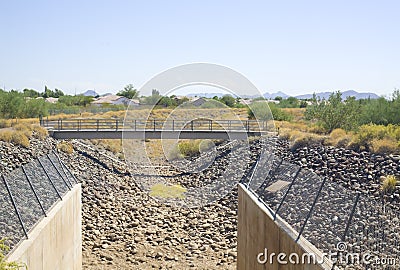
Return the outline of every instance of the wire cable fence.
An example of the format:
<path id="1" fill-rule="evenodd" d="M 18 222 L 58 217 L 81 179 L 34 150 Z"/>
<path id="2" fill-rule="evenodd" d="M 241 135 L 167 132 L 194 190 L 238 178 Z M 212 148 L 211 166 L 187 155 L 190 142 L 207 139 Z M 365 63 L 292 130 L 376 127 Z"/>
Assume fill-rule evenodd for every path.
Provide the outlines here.
<path id="1" fill-rule="evenodd" d="M 56 202 L 60 201 L 67 192 L 78 182 L 68 168 L 61 160 L 55 151 L 26 164 L 6 175 L 0 175 L 0 204 L 2 207 L 0 214 L 0 239 L 5 239 L 11 250 L 17 246 L 23 239 L 28 239 L 29 233 L 41 219 L 47 215 Z"/>
<path id="2" fill-rule="evenodd" d="M 400 232 L 399 211 L 387 204 L 382 200 L 375 199 L 365 194 L 347 189 L 340 185 L 321 177 L 309 170 L 283 160 L 276 158 L 270 163 L 267 175 L 255 172 L 263 169 L 254 164 L 250 173 L 242 181 L 248 189 L 254 193 L 263 204 L 267 206 L 273 217 L 279 216 L 284 220 L 298 233 L 296 241 L 303 237 L 314 245 L 326 255 L 325 259 L 329 259 L 334 262 L 334 269 L 399 269 L 400 261 Z M 261 183 L 261 185 L 250 185 L 254 181 Z"/>

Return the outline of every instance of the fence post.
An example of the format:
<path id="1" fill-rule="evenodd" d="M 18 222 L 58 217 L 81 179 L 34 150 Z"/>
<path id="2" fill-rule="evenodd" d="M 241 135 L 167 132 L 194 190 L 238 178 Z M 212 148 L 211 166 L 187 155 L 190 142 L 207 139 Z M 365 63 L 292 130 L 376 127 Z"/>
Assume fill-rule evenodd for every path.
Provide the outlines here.
<path id="1" fill-rule="evenodd" d="M 194 130 L 193 125 L 193 120 L 191 120 L 191 130 L 193 131 Z"/>
<path id="2" fill-rule="evenodd" d="M 156 121 L 157 120 L 153 119 L 153 129 L 155 132 L 156 128 Z"/>
<path id="3" fill-rule="evenodd" d="M 134 129 L 136 132 L 137 128 L 137 121 L 135 118 L 134 123 Z"/>
<path id="4" fill-rule="evenodd" d="M 117 118 L 116 120 L 116 131 L 118 131 L 118 126 L 119 122 Z"/>
<path id="5" fill-rule="evenodd" d="M 172 120 L 172 130 L 174 131 L 175 130 L 174 127 L 174 120 Z"/>
<path id="6" fill-rule="evenodd" d="M 97 118 L 96 123 L 96 131 L 100 130 L 99 129 L 99 121 Z"/>

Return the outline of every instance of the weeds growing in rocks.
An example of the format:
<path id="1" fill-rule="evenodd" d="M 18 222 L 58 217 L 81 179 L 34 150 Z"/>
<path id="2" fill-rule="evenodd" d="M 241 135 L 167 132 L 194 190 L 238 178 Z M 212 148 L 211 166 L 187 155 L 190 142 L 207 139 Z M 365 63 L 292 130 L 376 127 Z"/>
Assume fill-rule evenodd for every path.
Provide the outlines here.
<path id="1" fill-rule="evenodd" d="M 74 150 L 72 144 L 68 142 L 64 142 L 66 141 L 62 142 L 61 142 L 57 144 L 57 149 L 63 152 L 68 154 L 72 154 Z"/>
<path id="2" fill-rule="evenodd" d="M 7 262 L 4 254 L 9 251 L 9 247 L 5 244 L 6 239 L 0 239 L 0 270 L 12 270 L 27 269 L 26 265 L 22 263 L 16 262 Z"/>
<path id="3" fill-rule="evenodd" d="M 382 185 L 381 188 L 384 193 L 392 193 L 396 188 L 397 180 L 396 176 L 392 175 L 387 175 L 389 176 L 383 177 L 382 181 Z"/>

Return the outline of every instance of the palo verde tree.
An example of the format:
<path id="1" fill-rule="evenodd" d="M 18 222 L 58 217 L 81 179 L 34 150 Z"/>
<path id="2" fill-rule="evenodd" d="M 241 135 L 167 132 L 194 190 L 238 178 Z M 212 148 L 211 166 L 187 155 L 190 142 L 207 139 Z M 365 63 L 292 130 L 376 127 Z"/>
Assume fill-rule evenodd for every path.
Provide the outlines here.
<path id="1" fill-rule="evenodd" d="M 132 84 L 129 84 L 125 86 L 123 90 L 120 91 L 116 94 L 119 96 L 123 96 L 129 99 L 139 98 L 139 91 L 137 89 L 136 90 Z"/>
<path id="2" fill-rule="evenodd" d="M 333 130 L 337 128 L 341 128 L 347 130 L 351 130 L 358 126 L 360 111 L 361 113 L 361 108 L 360 103 L 356 101 L 354 97 L 349 97 L 343 101 L 341 91 L 336 91 L 338 92 L 333 92 L 327 100 L 318 98 L 314 95 L 312 101 L 312 105 L 308 106 L 305 113 L 305 119 L 315 121 L 320 125 L 329 133 Z"/>

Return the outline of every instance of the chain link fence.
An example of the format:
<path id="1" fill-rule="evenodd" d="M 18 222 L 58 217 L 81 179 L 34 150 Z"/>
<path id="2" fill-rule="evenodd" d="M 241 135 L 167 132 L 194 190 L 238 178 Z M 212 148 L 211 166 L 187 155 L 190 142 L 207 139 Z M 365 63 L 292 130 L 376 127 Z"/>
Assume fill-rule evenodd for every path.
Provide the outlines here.
<path id="1" fill-rule="evenodd" d="M 73 175 L 66 166 L 60 159 L 56 152 L 52 152 L 26 164 L 6 175 L 0 175 L 0 204 L 2 208 L 0 212 L 0 239 L 5 239 L 11 250 L 17 246 L 20 241 L 28 238 L 29 233 L 42 218 L 46 216 L 53 206 L 74 186 L 77 182 Z"/>
<path id="2" fill-rule="evenodd" d="M 303 237 L 327 255 L 325 259 L 333 260 L 335 269 L 400 269 L 400 233 L 399 210 L 366 194 L 349 190 L 334 182 L 325 179 L 311 171 L 278 158 L 268 162 L 268 158 L 264 158 L 264 165 L 268 163 L 270 168 L 266 169 L 256 163 L 262 162 L 261 157 L 253 166 L 247 176 L 241 182 L 259 198 L 275 218 L 279 215 L 284 220 L 298 233 L 296 241 Z"/>

